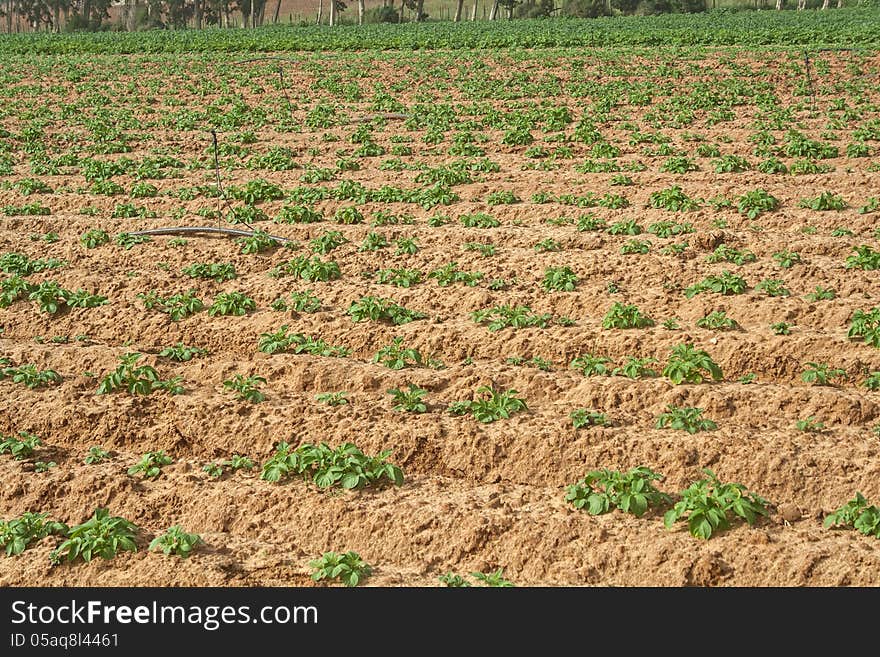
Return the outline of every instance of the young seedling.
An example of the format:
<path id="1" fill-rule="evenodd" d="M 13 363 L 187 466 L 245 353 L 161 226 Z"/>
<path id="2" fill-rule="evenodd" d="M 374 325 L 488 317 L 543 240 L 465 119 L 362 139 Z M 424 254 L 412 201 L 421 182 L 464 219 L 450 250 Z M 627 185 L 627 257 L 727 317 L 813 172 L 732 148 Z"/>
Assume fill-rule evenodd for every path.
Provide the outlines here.
<path id="1" fill-rule="evenodd" d="M 824 363 L 807 362 L 801 378 L 805 382 L 820 386 L 826 386 L 833 385 L 832 380 L 836 378 L 843 379 L 847 379 L 846 370 L 839 368 L 833 368 L 829 365 Z"/>
<path id="2" fill-rule="evenodd" d="M 578 283 L 578 279 L 575 273 L 568 267 L 551 267 L 546 270 L 541 285 L 547 292 L 558 291 L 573 291 L 576 287 Z"/>
<path id="3" fill-rule="evenodd" d="M 605 356 L 589 354 L 584 354 L 573 359 L 570 364 L 570 368 L 579 370 L 585 377 L 602 375 L 605 376 L 612 374 L 608 365 L 612 361 Z"/>
<path id="4" fill-rule="evenodd" d="M 694 434 L 701 431 L 711 431 L 717 429 L 717 423 L 711 420 L 702 418 L 703 409 L 691 407 L 677 407 L 671 404 L 667 408 L 666 412 L 662 413 L 658 418 L 655 426 L 659 429 L 670 428 L 676 430 L 684 430 L 690 434 Z"/>
<path id="5" fill-rule="evenodd" d="M 84 463 L 88 465 L 100 464 L 107 460 L 111 457 L 110 453 L 99 446 L 90 447 L 84 460 Z"/>
<path id="6" fill-rule="evenodd" d="M 337 392 L 333 392 L 323 393 L 316 395 L 316 401 L 332 406 L 346 405 L 350 403 L 347 397 L 347 393 L 343 391 L 339 391 Z"/>
<path id="7" fill-rule="evenodd" d="M 855 498 L 826 517 L 823 524 L 824 527 L 850 527 L 865 535 L 880 539 L 880 509 L 874 505 L 870 505 L 861 493 L 857 492 Z"/>
<path id="8" fill-rule="evenodd" d="M 371 457 L 367 456 L 353 444 L 345 443 L 334 450 L 325 443 L 314 445 L 305 443 L 293 451 L 287 442 L 282 442 L 277 445 L 275 454 L 262 466 L 261 479 L 272 482 L 277 482 L 290 476 L 298 476 L 311 479 L 320 488 L 328 488 L 338 486 L 347 489 L 359 489 L 370 486 L 381 486 L 387 482 L 397 486 L 402 485 L 404 480 L 402 469 L 386 460 L 392 453 L 390 449 Z"/>
<path id="9" fill-rule="evenodd" d="M 482 386 L 477 389 L 476 393 L 479 397 L 475 400 L 454 402 L 450 405 L 449 410 L 452 414 L 458 415 L 470 412 L 478 422 L 490 423 L 503 418 L 506 419 L 516 412 L 529 411 L 525 401 L 517 397 L 518 392 L 512 389 L 502 392 L 494 387 Z"/>
<path id="10" fill-rule="evenodd" d="M 154 479 L 160 475 L 164 466 L 173 463 L 173 459 L 161 450 L 145 453 L 137 464 L 128 469 L 128 474 L 132 476 L 140 474 L 146 479 Z"/>
<path id="11" fill-rule="evenodd" d="M 423 367 L 423 359 L 420 353 L 417 349 L 403 347 L 403 337 L 397 337 L 393 339 L 391 344 L 379 350 L 372 360 L 373 363 L 380 363 L 393 370 L 399 370 L 408 367 Z"/>
<path id="12" fill-rule="evenodd" d="M 450 571 L 438 577 L 438 580 L 450 588 L 471 587 L 471 584 L 463 577 Z"/>
<path id="13" fill-rule="evenodd" d="M 174 346 L 163 348 L 158 355 L 164 358 L 179 362 L 187 362 L 196 357 L 204 356 L 208 354 L 208 350 L 201 348 L 188 346 L 181 342 L 177 342 Z"/>
<path id="14" fill-rule="evenodd" d="M 606 414 L 586 409 L 576 409 L 569 414 L 573 427 L 576 429 L 592 426 L 608 426 L 609 422 Z"/>
<path id="15" fill-rule="evenodd" d="M 33 543 L 37 542 L 50 535 L 65 536 L 70 529 L 64 523 L 48 520 L 48 513 L 42 513 L 24 512 L 20 517 L 7 520 L 0 520 L 0 549 L 4 549 L 7 556 L 14 556 L 22 553 Z"/>
<path id="16" fill-rule="evenodd" d="M 853 315 L 847 335 L 848 339 L 861 338 L 865 344 L 878 348 L 880 348 L 880 307 L 875 307 L 869 311 L 857 310 Z"/>
<path id="17" fill-rule="evenodd" d="M 335 579 L 350 587 L 356 586 L 372 573 L 372 567 L 364 561 L 357 552 L 352 551 L 342 554 L 331 551 L 325 553 L 318 559 L 310 561 L 309 564 L 313 571 L 311 575 L 312 579 L 316 581 Z"/>
<path id="18" fill-rule="evenodd" d="M 114 558 L 119 551 L 137 552 L 135 539 L 139 530 L 134 524 L 121 517 L 111 516 L 107 508 L 98 508 L 91 519 L 70 529 L 66 539 L 50 555 L 50 559 L 53 564 L 59 564 L 65 555 L 69 563 L 81 557 L 86 563 L 99 556 L 106 560 Z"/>
<path id="19" fill-rule="evenodd" d="M 816 420 L 815 416 L 810 416 L 805 419 L 798 420 L 796 423 L 796 427 L 799 431 L 811 433 L 821 433 L 825 431 L 825 425 L 821 422 Z"/>
<path id="20" fill-rule="evenodd" d="M 266 396 L 258 389 L 259 385 L 266 383 L 266 378 L 259 376 L 250 376 L 246 377 L 241 374 L 237 374 L 231 379 L 225 380 L 223 383 L 224 388 L 234 391 L 238 399 L 254 403 L 259 403 L 265 400 Z"/>
<path id="21" fill-rule="evenodd" d="M 0 434 L 0 454 L 9 453 L 16 460 L 23 460 L 32 456 L 37 447 L 43 444 L 40 438 L 33 434 L 26 431 L 19 431 L 18 437 Z"/>
<path id="22" fill-rule="evenodd" d="M 686 489 L 680 493 L 680 500 L 664 515 L 664 524 L 669 529 L 680 519 L 687 519 L 690 534 L 698 538 L 708 539 L 715 533 L 728 529 L 730 525 L 729 513 L 746 521 L 750 526 L 754 524 L 758 516 L 769 516 L 769 510 L 767 501 L 755 494 L 749 492 L 742 484 L 734 483 L 722 484 L 711 470 L 703 469 L 706 478 L 693 483 Z"/>
<path id="23" fill-rule="evenodd" d="M 470 574 L 473 578 L 484 583 L 488 587 L 502 587 L 507 588 L 514 587 L 514 584 L 503 577 L 503 568 L 499 568 L 498 570 L 490 573 L 472 572 Z"/>
<path id="24" fill-rule="evenodd" d="M 654 320 L 642 313 L 636 305 L 626 305 L 616 301 L 602 320 L 602 326 L 606 329 L 621 329 L 644 328 L 649 327 L 654 325 Z"/>
<path id="25" fill-rule="evenodd" d="M 663 476 L 644 466 L 639 466 L 624 473 L 607 469 L 591 471 L 581 481 L 567 487 L 565 499 L 577 509 L 586 509 L 592 516 L 607 513 L 613 508 L 641 517 L 650 507 L 672 503 L 672 498 L 654 488 L 652 482 L 662 480 Z"/>
<path id="26" fill-rule="evenodd" d="M 666 367 L 662 370 L 662 375 L 667 377 L 676 385 L 683 383 L 702 383 L 708 374 L 715 382 L 723 378 L 720 368 L 711 358 L 707 352 L 697 349 L 691 345 L 681 344 L 672 348 L 669 360 Z"/>
<path id="27" fill-rule="evenodd" d="M 149 545 L 149 550 L 154 551 L 160 551 L 167 555 L 174 554 L 183 558 L 189 557 L 193 550 L 198 546 L 204 543 L 200 536 L 197 534 L 186 533 L 180 525 L 172 525 L 165 533 L 154 538 Z"/>
<path id="28" fill-rule="evenodd" d="M 410 383 L 407 390 L 397 389 L 390 389 L 386 392 L 392 396 L 393 409 L 397 411 L 407 412 L 422 413 L 426 412 L 427 406 L 423 400 L 428 391 Z"/>

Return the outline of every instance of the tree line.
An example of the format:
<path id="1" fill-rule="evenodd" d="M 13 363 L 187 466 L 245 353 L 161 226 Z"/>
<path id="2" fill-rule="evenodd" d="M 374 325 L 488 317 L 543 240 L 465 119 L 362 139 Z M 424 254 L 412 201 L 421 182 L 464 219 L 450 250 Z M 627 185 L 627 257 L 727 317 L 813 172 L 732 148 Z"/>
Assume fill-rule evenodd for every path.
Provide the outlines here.
<path id="1" fill-rule="evenodd" d="M 7 33 L 18 31 L 47 31 L 169 29 L 216 27 L 256 28 L 265 24 L 279 22 L 282 0 L 0 0 L 0 17 Z M 715 0 L 560 0 L 486 0 L 489 20 L 565 16 L 581 18 L 618 15 L 700 12 L 715 8 Z M 382 0 L 382 4 L 366 11 L 365 0 L 355 0 L 357 16 L 348 19 L 346 0 L 315 0 L 316 23 L 334 26 L 340 22 L 375 23 L 421 22 L 432 18 L 424 11 L 424 0 Z M 811 6 L 829 9 L 832 0 L 753 0 L 743 7 L 785 9 L 786 2 L 795 3 L 798 10 Z M 448 14 L 455 22 L 478 19 L 479 0 L 455 0 L 455 11 Z M 115 20 L 111 20 L 111 8 L 117 8 Z M 839 9 L 845 0 L 833 0 Z M 859 5 L 867 0 L 855 0 Z"/>

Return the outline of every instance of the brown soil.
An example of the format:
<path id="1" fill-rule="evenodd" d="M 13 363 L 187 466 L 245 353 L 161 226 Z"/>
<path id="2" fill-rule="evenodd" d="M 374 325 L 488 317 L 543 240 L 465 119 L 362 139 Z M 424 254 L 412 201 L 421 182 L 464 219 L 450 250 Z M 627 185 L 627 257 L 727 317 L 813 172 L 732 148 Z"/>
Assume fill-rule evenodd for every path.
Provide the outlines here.
<path id="1" fill-rule="evenodd" d="M 38 510 L 74 525 L 102 505 L 142 527 L 141 546 L 173 523 L 200 534 L 207 544 L 187 561 L 142 551 L 107 561 L 51 567 L 47 556 L 58 540 L 50 537 L 16 558 L 0 559 L 0 585 L 308 585 L 308 561 L 328 550 L 355 550 L 376 569 L 369 585 L 438 585 L 437 575 L 502 568 L 516 585 L 796 586 L 880 584 L 880 542 L 852 531 L 822 529 L 822 518 L 859 492 L 880 501 L 880 394 L 861 386 L 867 372 L 880 370 L 880 350 L 846 338 L 851 315 L 880 304 L 880 275 L 843 266 L 854 245 L 877 247 L 877 215 L 857 211 L 878 188 L 870 159 L 842 156 L 858 120 L 822 139 L 842 149 L 831 173 L 802 176 L 712 172 L 711 158 L 696 158 L 701 170 L 683 175 L 660 172 L 665 157 L 643 155 L 618 122 L 599 125 L 604 136 L 621 148 L 620 162 L 644 161 L 631 186 L 611 187 L 612 174 L 578 174 L 572 169 L 592 148 L 578 142 L 557 171 L 523 170 L 525 146 L 502 145 L 503 130 L 486 129 L 485 152 L 501 169 L 454 188 L 462 201 L 427 211 L 410 204 L 367 203 L 359 208 L 368 220 L 379 210 L 413 214 L 413 226 L 336 225 L 337 200 L 315 204 L 327 220 L 311 225 L 261 224 L 269 232 L 306 242 L 327 230 L 339 230 L 351 241 L 322 258 L 338 261 L 344 278 L 327 283 L 268 278 L 267 271 L 298 252 L 243 255 L 229 238 L 192 237 L 180 248 L 164 236 L 126 251 L 113 244 L 86 250 L 78 236 L 94 227 L 111 233 L 180 224 L 211 224 L 196 212 L 217 207 L 217 199 L 135 198 L 88 195 L 83 175 L 32 176 L 22 149 L 11 181 L 37 176 L 56 193 L 25 196 L 13 189 L 0 189 L 0 207 L 39 201 L 53 210 L 51 216 L 2 218 L 0 251 L 67 260 L 68 266 L 28 277 L 107 295 L 110 305 L 51 316 L 24 300 L 0 311 L 0 356 L 60 372 L 62 384 L 34 390 L 0 379 L 0 433 L 31 431 L 44 441 L 35 458 L 58 466 L 36 474 L 31 463 L 0 456 L 0 518 Z M 541 96 L 516 74 L 574 85 L 579 81 L 649 80 L 675 58 L 617 60 L 609 73 L 606 54 L 535 53 L 517 58 L 487 53 L 490 75 L 524 93 L 522 98 L 483 101 L 466 94 L 467 70 L 452 67 L 457 55 L 309 56 L 285 75 L 298 123 L 325 93 L 314 84 L 334 74 L 359 81 L 364 99 L 344 103 L 343 114 L 354 118 L 377 110 L 371 102 L 374 82 L 411 108 L 416 102 L 489 103 L 504 110 Z M 249 105 L 278 110 L 274 63 L 242 69 L 196 58 L 174 62 L 144 58 L 98 58 L 82 83 L 46 79 L 27 60 L 0 64 L 5 73 L 21 76 L 21 105 L 0 122 L 13 135 L 22 131 L 29 84 L 41 88 L 49 108 L 81 99 L 107 75 L 125 104 L 152 95 L 157 101 L 127 156 L 138 160 L 163 147 L 183 161 L 208 157 L 205 131 L 172 131 L 149 123 L 184 107 L 201 108 L 218 98 L 196 94 L 200 75 L 223 75 Z M 724 481 L 738 481 L 773 503 L 771 516 L 752 527 L 739 524 L 705 542 L 691 537 L 683 526 L 667 531 L 660 511 L 638 518 L 617 511 L 595 518 L 565 502 L 565 487 L 596 468 L 626 469 L 639 465 L 664 473 L 663 491 L 678 492 L 710 467 Z M 354 442 L 369 455 L 388 448 L 407 476 L 402 488 L 333 493 L 296 481 L 275 485 L 242 472 L 211 480 L 200 468 L 238 452 L 264 462 L 281 442 Z M 839 79 L 854 79 L 844 55 L 826 54 L 828 72 L 816 71 L 817 112 L 803 105 L 787 55 L 711 53 L 677 65 L 683 76 L 662 81 L 678 93 L 699 81 L 771 79 L 805 135 L 820 140 Z M 603 354 L 622 366 L 626 356 L 655 357 L 661 369 L 672 346 L 687 342 L 707 351 L 723 370 L 723 382 L 674 386 L 666 378 L 585 377 L 567 366 L 578 354 Z M 270 123 L 256 132 L 255 154 L 279 144 L 294 148 L 302 164 L 333 168 L 356 125 L 277 132 Z M 97 383 L 127 351 L 143 352 L 163 377 L 183 376 L 186 395 L 95 395 Z M 668 239 L 642 234 L 653 246 L 647 255 L 621 255 L 627 237 L 546 224 L 545 220 L 589 211 L 611 223 L 635 218 L 643 228 L 667 218 L 692 223 L 697 232 Z M 178 322 L 145 307 L 136 295 L 154 290 L 165 296 L 192 288 L 207 304 L 221 291 L 246 290 L 258 308 L 244 317 L 210 317 L 205 311 Z M 678 184 L 693 198 L 730 197 L 761 186 L 780 200 L 780 209 L 749 221 L 732 208 L 674 213 L 648 207 L 651 193 Z M 745 106 L 735 121 L 709 125 L 703 112 L 687 129 L 662 128 L 678 149 L 694 150 L 684 133 L 695 132 L 756 164 L 749 139 L 759 109 Z M 448 414 L 444 408 L 490 383 L 519 391 L 530 411 L 490 424 Z M 461 269 L 485 273 L 482 285 L 440 287 L 431 279 L 406 289 L 377 283 L 360 274 L 394 266 L 430 271 L 454 259 Z M 352 349 L 348 359 L 257 352 L 258 336 L 283 325 Z M 471 321 L 470 312 L 506 303 L 573 318 L 576 325 L 491 331 Z M 429 317 L 400 327 L 351 320 L 345 310 L 367 293 L 388 298 Z M 390 152 L 393 134 L 412 136 L 410 163 L 447 163 L 453 130 L 437 148 L 399 122 L 390 122 L 373 137 Z M 396 336 L 447 366 L 393 371 L 370 360 Z M 719 429 L 695 434 L 653 428 L 667 404 L 701 407 Z M 631 207 L 613 210 L 530 203 L 538 190 L 554 194 L 623 193 Z M 416 171 L 383 171 L 377 167 L 386 157 L 361 159 L 362 170 L 337 175 L 368 186 L 416 187 Z M 751 286 L 747 295 L 685 297 L 683 289 L 725 269 L 742 274 Z M 604 330 L 601 320 L 614 301 L 635 304 L 658 323 L 649 329 Z M 427 414 L 393 412 L 387 390 L 411 383 L 429 389 Z M 418 238 L 416 255 L 357 251 L 368 232 Z M 259 177 L 293 189 L 303 171 L 251 171 L 240 164 L 222 173 L 225 188 Z M 221 384 L 235 373 L 264 376 L 266 402 L 239 402 Z M 176 458 L 157 480 L 145 480 L 125 474 L 144 452 L 160 449 Z M 180 269 L 195 262 L 233 262 L 239 278 L 222 283 L 189 279 Z M 310 287 L 323 303 L 315 315 L 272 311 L 273 300 Z M 546 267 L 566 265 L 581 279 L 576 291 L 547 293 L 539 285 Z M 720 243 L 754 251 L 758 262 L 741 266 L 705 263 L 705 257 Z M 845 369 L 848 377 L 833 386 L 811 386 L 800 379 L 810 361 Z M 179 365 L 156 356 L 161 349 L 179 341 L 208 349 L 211 355 Z M 153 182 L 163 192 L 213 182 L 209 167 Z M 816 213 L 797 204 L 827 189 L 844 197 L 848 210 Z M 578 407 L 606 412 L 613 426 L 575 430 L 567 416 Z M 716 309 L 726 311 L 742 328 L 723 332 L 697 328 L 696 321 Z M 88 134 L 58 123 L 45 128 L 52 156 L 68 150 L 64 139 Z M 113 206 L 126 201 L 156 211 L 156 219 L 112 219 Z M 447 89 L 419 86 L 417 76 L 432 65 L 453 75 Z M 476 210 L 493 215 L 500 228 L 462 228 L 457 217 Z M 781 279 L 792 295 L 772 298 L 752 288 L 764 279 Z M 334 408 L 314 401 L 316 393 L 345 390 L 352 403 Z M 89 467 L 82 460 L 92 444 L 113 451 L 112 461 Z M 511 356 L 551 360 L 552 372 L 504 362 Z M 771 255 L 784 249 L 799 252 L 804 262 L 784 270 Z M 654 108 L 622 104 L 613 113 L 639 122 Z M 509 189 L 525 202 L 489 207 L 486 196 Z M 827 426 L 821 434 L 797 431 L 794 423 L 812 415 Z M 591 101 L 562 95 L 550 102 L 568 105 L 578 119 Z M 463 246 L 476 240 L 497 245 L 497 256 L 485 258 Z M 836 299 L 810 303 L 804 297 L 820 285 L 837 291 Z M 875 119 L 880 95 L 874 82 L 864 115 Z M 880 58 L 863 61 L 862 75 L 875 80 Z M 563 250 L 536 253 L 534 245 L 549 237 Z M 681 255 L 662 255 L 661 246 L 687 240 Z M 426 219 L 440 211 L 453 221 L 431 229 Z M 794 326 L 788 336 L 773 334 L 769 325 L 784 321 Z M 487 281 L 517 279 L 507 290 L 491 291 Z M 62 239 L 50 244 L 29 238 L 52 231 Z M 260 205 L 272 218 L 284 203 L 278 201 Z M 750 386 L 737 381 L 750 372 L 758 376 Z M 163 89 L 150 93 L 149 80 L 162 80 Z M 120 95 L 130 79 L 138 93 Z M 134 177 L 113 178 L 129 190 Z M 841 225 L 854 236 L 830 236 Z M 677 317 L 678 331 L 660 324 Z"/>

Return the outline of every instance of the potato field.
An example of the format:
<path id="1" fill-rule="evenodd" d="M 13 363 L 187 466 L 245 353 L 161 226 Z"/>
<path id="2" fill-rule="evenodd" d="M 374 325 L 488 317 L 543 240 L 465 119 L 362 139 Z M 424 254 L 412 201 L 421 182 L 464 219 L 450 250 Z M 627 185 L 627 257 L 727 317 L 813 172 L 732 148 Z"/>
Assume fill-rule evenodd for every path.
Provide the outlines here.
<path id="1" fill-rule="evenodd" d="M 535 40 L 455 48 L 427 29 L 422 50 L 395 43 L 397 26 L 370 29 L 374 42 L 269 47 L 286 32 L 266 29 L 266 47 L 253 47 L 255 36 L 216 31 L 188 46 L 185 35 L 10 36 L 0 62 L 0 545 L 0 585 L 306 586 L 326 583 L 389 586 L 825 586 L 880 585 L 880 311 L 880 41 L 863 29 L 861 12 L 814 29 L 810 15 L 787 12 L 791 32 L 811 42 L 789 45 L 784 31 L 747 47 L 709 39 L 646 45 L 626 32 L 595 45 L 553 41 L 540 21 L 498 27 L 505 39 Z M 318 44 L 327 29 L 304 35 Z"/>

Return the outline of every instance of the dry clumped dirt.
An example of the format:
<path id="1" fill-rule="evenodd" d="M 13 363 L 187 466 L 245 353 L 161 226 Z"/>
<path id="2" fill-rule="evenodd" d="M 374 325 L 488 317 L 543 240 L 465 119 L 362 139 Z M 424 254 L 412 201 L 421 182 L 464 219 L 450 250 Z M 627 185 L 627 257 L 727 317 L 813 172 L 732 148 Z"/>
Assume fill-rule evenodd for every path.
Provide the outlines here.
<path id="1" fill-rule="evenodd" d="M 0 207 L 38 200 L 53 210 L 46 217 L 4 217 L 0 223 L 0 251 L 63 259 L 67 266 L 28 277 L 101 293 L 110 304 L 49 316 L 25 300 L 0 310 L 0 356 L 61 373 L 62 384 L 34 390 L 0 379 L 0 433 L 30 431 L 44 441 L 36 457 L 59 465 L 37 474 L 31 464 L 0 455 L 0 518 L 40 510 L 73 526 L 102 505 L 142 527 L 139 553 L 52 568 L 48 558 L 54 537 L 0 564 L 0 585 L 174 585 L 191 586 L 310 585 L 308 561 L 328 550 L 355 550 L 376 569 L 369 585 L 436 586 L 438 575 L 498 569 L 517 585 L 728 586 L 880 585 L 880 541 L 854 532 L 822 529 L 822 518 L 860 491 L 870 500 L 880 500 L 880 394 L 860 386 L 867 372 L 880 370 L 880 351 L 845 336 L 853 312 L 880 305 L 880 275 L 843 266 L 854 245 L 877 245 L 877 214 L 859 214 L 857 208 L 880 190 L 869 158 L 828 160 L 834 172 L 803 176 L 711 172 L 710 158 L 697 158 L 701 170 L 682 175 L 660 172 L 663 157 L 644 157 L 618 124 L 601 131 L 621 148 L 620 162 L 643 160 L 648 170 L 631 174 L 634 186 L 609 187 L 611 174 L 577 174 L 572 166 L 589 156 L 589 146 L 573 143 L 574 156 L 555 171 L 523 170 L 525 148 L 501 145 L 502 131 L 487 129 L 486 153 L 501 169 L 454 188 L 461 201 L 427 211 L 413 204 L 369 203 L 359 207 L 368 221 L 379 210 L 413 215 L 413 225 L 336 225 L 337 200 L 314 204 L 326 221 L 308 225 L 261 224 L 268 232 L 300 241 L 304 248 L 244 256 L 229 238 L 190 237 L 184 247 L 163 236 L 125 251 L 113 243 L 87 250 L 78 237 L 94 227 L 111 233 L 179 224 L 210 225 L 197 211 L 217 207 L 217 199 L 131 199 L 78 193 L 83 175 L 30 176 L 25 163 L 3 181 L 38 176 L 57 192 L 28 197 L 0 188 Z M 674 494 L 710 468 L 724 481 L 737 481 L 774 503 L 770 518 L 700 541 L 680 526 L 665 530 L 661 511 L 638 518 L 618 512 L 593 517 L 564 501 L 565 487 L 595 468 L 628 469 L 642 464 L 666 476 L 658 487 Z M 239 453 L 263 463 L 280 442 L 354 442 L 369 455 L 389 448 L 407 476 L 403 487 L 328 493 L 298 480 L 274 484 L 240 472 L 212 480 L 201 466 Z M 620 248 L 629 238 L 544 223 L 562 215 L 574 220 L 587 209 L 528 201 L 538 191 L 556 194 L 623 193 L 631 204 L 625 209 L 589 209 L 609 223 L 635 218 L 643 227 L 665 219 L 691 222 L 697 232 L 668 240 L 642 233 L 653 245 L 647 255 L 621 255 Z M 672 346 L 686 342 L 708 351 L 724 372 L 723 382 L 676 386 L 664 378 L 585 377 L 568 365 L 578 354 L 603 354 L 620 366 L 627 356 L 653 357 L 661 369 Z M 672 213 L 648 207 L 649 194 L 674 184 L 701 200 L 762 187 L 781 200 L 780 209 L 749 221 L 733 208 Z M 98 381 L 128 351 L 142 352 L 163 377 L 183 376 L 186 395 L 95 395 Z M 271 123 L 255 131 L 254 153 L 279 144 L 293 148 L 303 164 L 332 168 L 355 125 L 276 132 Z M 136 295 L 153 289 L 165 296 L 189 289 L 208 304 L 221 291 L 244 290 L 258 309 L 242 317 L 211 317 L 204 311 L 178 322 L 145 307 Z M 351 241 L 321 258 L 338 261 L 344 277 L 327 283 L 267 277 L 269 269 L 307 250 L 308 239 L 338 229 Z M 530 411 L 490 424 L 448 414 L 445 407 L 488 384 L 519 391 Z M 360 274 L 400 266 L 427 272 L 451 261 L 486 278 L 475 288 L 426 280 L 410 288 L 382 285 Z M 283 325 L 352 350 L 347 359 L 258 352 L 258 337 Z M 528 305 L 536 312 L 571 317 L 575 325 L 491 331 L 470 319 L 471 312 L 499 304 Z M 149 127 L 125 157 L 143 158 L 158 146 L 174 148 L 178 159 L 206 158 L 206 133 Z M 372 293 L 429 316 L 402 326 L 352 321 L 346 312 L 351 302 Z M 206 545 L 186 561 L 145 551 L 148 540 L 175 523 L 201 535 Z M 721 150 L 755 160 L 749 138 L 756 108 L 747 106 L 737 121 L 710 126 L 699 120 L 690 130 L 728 137 Z M 773 72 L 781 99 L 795 105 L 797 79 L 770 53 L 738 53 L 736 74 Z M 347 58 L 328 58 L 323 74 L 313 66 L 286 74 L 300 123 L 322 74 L 346 75 Z M 419 67 L 390 57 L 372 63 L 372 78 L 409 106 L 416 95 L 442 92 L 395 85 Z M 719 429 L 695 434 L 653 428 L 667 404 L 701 407 Z M 396 337 L 446 366 L 394 371 L 370 360 Z M 374 130 L 375 141 L 390 151 L 392 135 L 412 136 L 413 162 L 448 163 L 449 139 L 435 149 L 398 121 Z M 742 274 L 751 286 L 747 295 L 684 297 L 684 288 L 725 269 Z M 361 170 L 338 175 L 365 185 L 413 187 L 416 171 L 382 171 L 379 158 L 364 158 Z M 601 320 L 614 301 L 636 305 L 658 323 L 644 330 L 604 330 Z M 417 416 L 393 411 L 387 390 L 412 383 L 427 389 L 428 412 Z M 236 373 L 264 376 L 265 403 L 237 401 L 221 384 Z M 303 171 L 267 172 L 239 167 L 222 171 L 226 188 L 259 177 L 291 189 Z M 728 54 L 710 52 L 688 63 L 678 88 L 725 70 Z M 125 473 L 146 451 L 162 449 L 176 460 L 154 481 Z M 180 269 L 196 262 L 234 263 L 238 278 L 220 283 L 187 278 Z M 314 315 L 271 310 L 274 299 L 311 288 L 322 305 Z M 546 267 L 570 266 L 581 281 L 574 292 L 545 292 L 539 284 Z M 834 386 L 811 386 L 800 379 L 810 360 L 846 369 L 847 379 Z M 753 251 L 759 260 L 749 265 L 707 264 L 704 257 L 721 243 Z M 534 55 L 529 63 L 568 84 L 574 54 Z M 798 208 L 798 200 L 829 189 L 841 195 L 850 207 L 837 213 Z M 798 111 L 799 129 L 814 139 L 823 131 L 831 94 L 818 95 L 818 112 Z M 212 182 L 211 168 L 151 182 L 162 192 Z M 605 411 L 613 425 L 574 430 L 568 416 L 576 407 Z M 156 354 L 177 341 L 207 349 L 209 356 L 178 364 Z M 697 319 L 722 309 L 742 327 L 725 333 L 695 327 Z M 130 201 L 159 213 L 154 219 L 112 219 L 114 204 Z M 498 229 L 463 228 L 456 218 L 479 210 L 501 221 Z M 827 53 L 828 73 L 816 76 L 818 89 L 847 74 L 845 63 Z M 768 278 L 782 279 L 792 295 L 771 298 L 752 288 Z M 384 233 L 392 247 L 374 252 L 357 251 L 367 233 Z M 180 84 L 212 66 L 194 58 L 175 73 Z M 332 408 L 315 400 L 317 393 L 347 391 L 350 404 Z M 575 55 L 594 80 L 607 81 L 601 59 Z M 63 82 L 49 105 L 78 98 L 88 90 Z M 394 255 L 394 239 L 415 236 L 421 249 L 415 255 Z M 82 459 L 93 444 L 113 452 L 107 463 L 86 466 Z M 804 263 L 783 270 L 771 255 L 785 249 L 800 253 Z M 488 206 L 486 195 L 511 189 L 524 203 Z M 162 75 L 161 61 L 129 60 L 148 80 Z M 486 55 L 491 74 L 501 79 L 518 63 Z M 548 359 L 552 371 L 506 363 L 511 356 Z M 794 423 L 812 415 L 827 426 L 821 434 L 798 431 Z M 837 290 L 836 299 L 811 303 L 804 298 L 819 285 Z M 497 245 L 493 258 L 463 248 L 473 240 Z M 240 76 L 232 86 L 250 104 L 260 98 Z M 345 106 L 352 117 L 372 112 L 366 96 Z M 97 58 L 95 71 L 115 79 L 114 58 Z M 629 62 L 632 78 L 649 77 L 651 62 Z M 197 106 L 212 101 L 181 87 L 180 100 Z M 661 255 L 661 246 L 688 240 L 681 255 Z M 537 253 L 533 245 L 550 237 L 563 249 Z M 774 335 L 769 325 L 784 321 L 794 326 L 790 336 Z M 439 211 L 453 221 L 431 229 L 427 219 Z M 16 134 L 24 123 L 12 114 L 1 125 Z M 488 280 L 516 280 L 505 290 L 488 290 Z M 61 240 L 45 244 L 29 237 L 52 231 Z M 680 130 L 664 129 L 678 147 L 687 146 Z M 41 84 L 32 67 L 23 66 L 25 82 Z M 452 89 L 452 103 L 473 102 L 463 91 Z M 260 204 L 274 218 L 285 201 Z M 839 225 L 851 229 L 853 237 L 830 237 Z M 623 105 L 634 119 L 651 108 Z M 844 150 L 849 138 L 842 129 L 833 143 Z M 124 174 L 113 178 L 128 190 L 135 180 Z M 673 317 L 681 328 L 668 330 L 661 323 Z M 60 127 L 46 137 L 60 145 Z M 875 56 L 863 68 L 877 74 Z M 580 108 L 563 95 L 553 101 Z"/>

